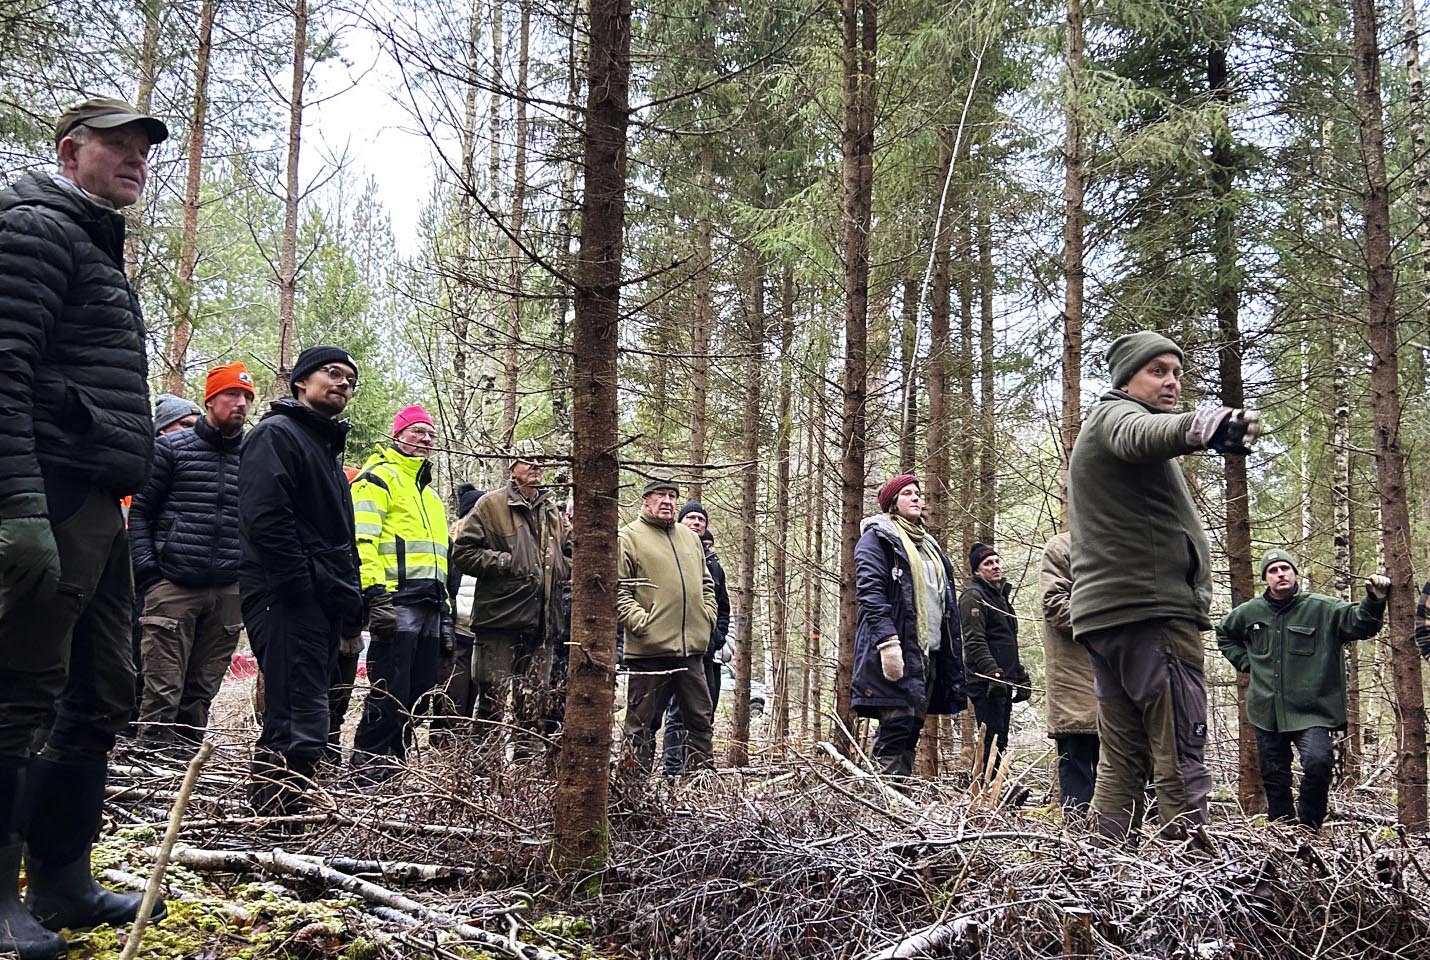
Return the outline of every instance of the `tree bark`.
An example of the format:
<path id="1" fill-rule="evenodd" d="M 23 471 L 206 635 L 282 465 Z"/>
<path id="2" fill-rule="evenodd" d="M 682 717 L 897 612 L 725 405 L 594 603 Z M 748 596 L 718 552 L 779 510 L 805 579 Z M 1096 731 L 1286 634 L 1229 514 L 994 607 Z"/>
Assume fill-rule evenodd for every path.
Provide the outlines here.
<path id="1" fill-rule="evenodd" d="M 735 684 L 729 764 L 736 768 L 747 766 L 749 758 L 750 693 L 754 649 L 755 567 L 757 558 L 759 449 L 759 414 L 763 373 L 766 265 L 763 255 L 755 251 L 752 256 L 747 319 L 745 374 L 741 437 L 741 501 L 744 513 L 741 519 L 739 581 L 733 614 L 736 628 Z"/>
<path id="2" fill-rule="evenodd" d="M 518 350 L 521 333 L 525 256 L 520 246 L 525 217 L 526 167 L 528 124 L 528 79 L 531 0 L 520 0 L 517 82 L 515 104 L 516 117 L 512 189 L 509 211 L 509 277 L 510 291 L 503 367 L 504 371 L 503 411 L 501 435 L 504 442 L 509 445 L 513 442 L 519 416 L 518 401 L 519 355 Z"/>
<path id="3" fill-rule="evenodd" d="M 1430 339 L 1430 157 L 1427 153 L 1427 123 L 1423 76 L 1420 55 L 1418 16 L 1415 0 L 1402 0 L 1403 28 L 1409 101 L 1409 125 L 1411 144 L 1411 169 L 1415 199 L 1416 229 L 1420 258 L 1420 298 L 1411 316 L 1418 318 L 1417 329 L 1411 338 L 1421 343 L 1411 351 L 1414 373 L 1412 379 L 1423 400 L 1430 392 L 1430 365 L 1427 361 L 1425 345 Z M 1422 521 L 1430 516 L 1430 468 L 1418 470 L 1418 492 Z"/>
<path id="4" fill-rule="evenodd" d="M 841 0 L 843 47 L 843 132 L 842 136 L 844 237 L 845 343 L 841 485 L 840 627 L 835 696 L 838 717 L 844 726 L 835 737 L 837 745 L 847 753 L 850 745 L 844 731 L 853 731 L 851 691 L 858 612 L 854 578 L 854 549 L 860 534 L 865 484 L 867 369 L 867 320 L 869 289 L 869 235 L 872 207 L 873 164 L 877 35 L 877 0 Z"/>
<path id="5" fill-rule="evenodd" d="M 573 594 L 566 726 L 563 734 L 554 804 L 553 863 L 596 871 L 604 867 L 609 841 L 607 821 L 612 715 L 614 704 L 619 476 L 617 418 L 617 353 L 624 226 L 632 12 L 629 0 L 592 0 L 590 7 L 587 110 L 584 137 L 585 186 L 575 308 L 573 390 Z"/>
<path id="6" fill-rule="evenodd" d="M 1224 114 L 1218 117 L 1213 129 L 1210 148 L 1212 197 L 1214 202 L 1212 241 L 1214 268 L 1214 303 L 1218 329 L 1218 352 L 1221 404 L 1227 407 L 1244 407 L 1243 344 L 1239 328 L 1240 275 L 1237 252 L 1236 217 L 1233 197 L 1235 156 L 1231 133 Z M 1246 460 L 1244 456 L 1224 456 L 1226 544 L 1234 606 L 1251 599 L 1256 590 L 1252 567 L 1252 552 Z M 1255 732 L 1247 716 L 1246 695 L 1250 677 L 1238 673 L 1236 684 L 1238 715 L 1238 802 L 1245 813 L 1259 813 L 1266 809 Z M 1208 50 L 1207 71 L 1208 88 L 1214 101 L 1224 109 L 1230 104 L 1228 51 L 1223 44 Z"/>
<path id="7" fill-rule="evenodd" d="M 491 68 L 488 121 L 489 127 L 488 175 L 490 183 L 492 206 L 496 205 L 501 189 L 501 119 L 502 61 L 504 51 L 503 0 L 491 0 Z"/>
<path id="8" fill-rule="evenodd" d="M 1083 139 L 1081 115 L 1085 41 L 1082 0 L 1066 0 L 1066 38 L 1067 76 L 1065 98 L 1065 189 L 1064 193 L 1065 223 L 1063 262 L 1064 290 L 1062 358 L 1061 363 L 1062 384 L 1060 469 L 1061 525 L 1067 527 L 1067 471 L 1069 458 L 1081 426 L 1081 387 L 1085 274 L 1084 259 L 1086 154 Z"/>
<path id="9" fill-rule="evenodd" d="M 1333 523 L 1333 546 L 1332 579 L 1336 595 L 1348 602 L 1353 601 L 1354 529 L 1351 494 L 1352 490 L 1350 419 L 1345 352 L 1342 337 L 1331 337 L 1332 363 L 1332 398 L 1333 412 L 1331 442 L 1332 467 L 1331 492 Z M 1344 778 L 1350 785 L 1360 782 L 1363 756 L 1363 737 L 1358 642 L 1346 645 L 1347 690 L 1346 695 L 1347 724 L 1344 748 Z"/>
<path id="10" fill-rule="evenodd" d="M 284 225 L 281 241 L 278 283 L 279 289 L 279 326 L 277 368 L 273 391 L 276 398 L 289 394 L 290 373 L 295 351 L 295 309 L 297 274 L 296 251 L 300 197 L 299 168 L 307 59 L 306 55 L 309 8 L 307 0 L 293 0 L 293 63 L 289 105 L 288 148 L 285 174 Z"/>
<path id="11" fill-rule="evenodd" d="M 700 500 L 703 494 L 704 472 L 700 465 L 706 463 L 710 354 L 714 315 L 712 292 L 712 243 L 714 230 L 711 203 L 714 187 L 714 145 L 710 137 L 702 138 L 700 153 L 700 213 L 695 232 L 695 270 L 691 358 L 691 387 L 690 462 L 694 464 L 691 494 L 693 499 Z"/>
<path id="12" fill-rule="evenodd" d="M 977 403 L 975 389 L 973 298 L 974 274 L 973 270 L 972 199 L 965 194 L 956 239 L 957 281 L 960 317 L 958 353 L 959 396 L 961 410 L 959 414 L 959 494 L 957 507 L 961 548 L 965 552 L 977 538 L 976 508 L 977 490 Z"/>
<path id="13" fill-rule="evenodd" d="M 1352 0 L 1360 149 L 1364 178 L 1364 224 L 1370 325 L 1372 410 L 1377 460 L 1377 488 L 1386 571 L 1392 581 L 1387 618 L 1395 699 L 1397 811 L 1400 823 L 1418 832 L 1426 827 L 1426 750 L 1425 711 L 1419 655 L 1413 640 L 1415 589 L 1412 565 L 1404 454 L 1401 450 L 1398 339 L 1376 17 L 1374 0 Z"/>
<path id="14" fill-rule="evenodd" d="M 947 399 L 950 385 L 950 362 L 951 264 L 952 210 L 946 208 L 943 216 L 938 217 L 932 252 L 933 261 L 930 291 L 930 341 L 926 378 L 928 394 L 928 432 L 926 450 L 926 480 L 929 496 L 924 518 L 942 544 L 948 547 L 951 529 L 950 518 L 954 516 L 952 490 L 950 480 L 950 418 Z M 945 201 L 944 192 L 948 168 L 953 163 L 954 131 L 945 126 L 940 132 L 939 176 L 933 185 L 935 206 Z"/>
<path id="15" fill-rule="evenodd" d="M 998 449 L 995 430 L 996 416 L 994 386 L 995 381 L 994 278 L 991 231 L 991 216 L 988 202 L 980 200 L 977 207 L 978 286 L 980 311 L 980 359 L 978 513 L 978 534 L 981 541 L 995 543 L 997 502 L 996 489 Z"/>
<path id="16" fill-rule="evenodd" d="M 901 411 L 899 441 L 899 472 L 910 473 L 916 469 L 917 451 L 916 439 L 918 418 L 918 375 L 917 352 L 918 336 L 917 315 L 919 295 L 919 281 L 912 276 L 902 280 L 902 299 L 900 323 L 900 361 L 902 368 L 900 379 Z"/>
<path id="17" fill-rule="evenodd" d="M 202 0 L 198 31 L 193 104 L 191 113 L 177 283 L 174 295 L 174 320 L 170 335 L 163 381 L 166 392 L 182 396 L 185 391 L 185 374 L 188 348 L 191 336 L 195 295 L 194 281 L 198 257 L 198 217 L 201 191 L 208 97 L 207 93 L 217 0 Z"/>
<path id="18" fill-rule="evenodd" d="M 144 28 L 141 40 L 135 100 L 135 106 L 141 113 L 150 113 L 152 106 L 152 93 L 157 83 L 158 67 L 158 50 L 162 18 L 162 0 L 139 0 L 144 19 Z M 138 201 L 125 212 L 130 226 L 124 245 L 125 269 L 137 296 L 141 283 L 139 264 L 143 241 L 143 225 L 147 219 L 148 207 L 147 197 L 141 195 Z"/>
<path id="19" fill-rule="evenodd" d="M 558 438 L 570 437 L 571 428 L 571 385 L 570 360 L 566 350 L 569 338 L 568 313 L 570 305 L 569 292 L 564 285 L 557 297 L 553 319 L 553 340 L 559 351 L 550 358 L 552 373 L 551 383 L 553 428 Z M 574 149 L 569 159 L 563 159 L 559 198 L 560 209 L 555 240 L 561 245 L 557 255 L 558 261 L 569 262 L 573 233 L 576 180 L 580 162 Z M 582 58 L 582 38 L 586 30 L 583 15 L 585 0 L 578 0 L 573 11 L 568 51 L 567 95 L 570 129 L 578 129 L 581 120 L 579 99 L 581 88 L 581 73 L 578 66 Z"/>
<path id="20" fill-rule="evenodd" d="M 770 662 L 771 666 L 770 689 L 773 709 L 771 734 L 776 755 L 782 754 L 788 736 L 790 724 L 788 634 L 788 547 L 790 510 L 781 502 L 774 510 L 774 540 L 772 561 Z M 792 422 L 792 356 L 795 310 L 795 285 L 792 269 L 785 267 L 781 286 L 780 383 L 777 409 L 776 490 L 782 492 L 790 490 Z"/>
<path id="21" fill-rule="evenodd" d="M 817 386 L 817 419 L 813 422 L 817 434 L 815 443 L 818 459 L 816 466 L 816 494 L 811 500 L 811 507 L 814 511 L 814 539 L 811 575 L 814 579 L 812 605 L 812 618 L 808 634 L 810 668 L 813 672 L 811 683 L 811 707 L 813 734 L 815 740 L 824 739 L 824 685 L 828 670 L 824 655 L 825 647 L 822 628 L 823 624 L 825 573 L 824 549 L 825 533 L 828 457 L 823 453 L 826 449 L 828 415 L 826 386 L 821 379 Z"/>

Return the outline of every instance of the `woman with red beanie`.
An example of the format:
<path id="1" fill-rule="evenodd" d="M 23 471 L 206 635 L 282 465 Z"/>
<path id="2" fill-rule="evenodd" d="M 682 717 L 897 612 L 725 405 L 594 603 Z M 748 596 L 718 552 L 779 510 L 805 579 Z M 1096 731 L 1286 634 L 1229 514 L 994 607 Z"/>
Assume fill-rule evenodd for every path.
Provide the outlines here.
<path id="1" fill-rule="evenodd" d="M 887 481 L 878 493 L 881 514 L 864 519 L 855 552 L 856 584 L 859 614 L 851 699 L 855 713 L 879 720 L 873 755 L 885 775 L 911 777 L 916 748 L 926 715 L 950 715 L 965 707 L 964 672 L 952 567 L 934 537 L 923 525 L 921 493 L 916 477 L 903 473 Z"/>

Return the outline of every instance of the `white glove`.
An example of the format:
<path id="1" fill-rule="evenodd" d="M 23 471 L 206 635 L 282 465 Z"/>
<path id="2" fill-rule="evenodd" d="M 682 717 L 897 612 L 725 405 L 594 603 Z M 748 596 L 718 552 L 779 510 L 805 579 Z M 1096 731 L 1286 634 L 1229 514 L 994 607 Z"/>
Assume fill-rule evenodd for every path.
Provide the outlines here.
<path id="1" fill-rule="evenodd" d="M 904 675 L 904 661 L 900 641 L 897 636 L 893 636 L 880 643 L 877 648 L 880 656 L 882 672 L 886 680 L 893 683 L 901 680 Z"/>
<path id="2" fill-rule="evenodd" d="M 734 641 L 726 640 L 719 649 L 717 653 L 719 660 L 722 665 L 727 665 L 732 662 L 734 655 Z"/>
<path id="3" fill-rule="evenodd" d="M 1368 593 L 1376 599 L 1382 599 L 1387 595 L 1391 586 L 1391 581 L 1387 576 L 1380 574 L 1376 574 L 1366 579 L 1365 584 Z"/>

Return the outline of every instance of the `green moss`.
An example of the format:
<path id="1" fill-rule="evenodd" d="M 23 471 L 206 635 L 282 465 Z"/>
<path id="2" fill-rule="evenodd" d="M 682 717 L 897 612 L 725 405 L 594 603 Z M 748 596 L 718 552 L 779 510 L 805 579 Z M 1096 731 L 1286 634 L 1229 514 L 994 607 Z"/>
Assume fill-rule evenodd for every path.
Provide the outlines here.
<path id="1" fill-rule="evenodd" d="M 550 934 L 568 939 L 578 939 L 589 936 L 594 932 L 594 926 L 590 920 L 561 913 L 555 913 L 541 917 L 532 924 L 533 929 L 541 933 Z"/>

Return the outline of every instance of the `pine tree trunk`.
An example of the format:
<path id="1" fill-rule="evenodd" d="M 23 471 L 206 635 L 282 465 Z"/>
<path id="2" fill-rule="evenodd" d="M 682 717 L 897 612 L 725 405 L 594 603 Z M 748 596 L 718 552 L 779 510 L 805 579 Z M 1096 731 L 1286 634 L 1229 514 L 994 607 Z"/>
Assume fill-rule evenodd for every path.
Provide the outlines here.
<path id="1" fill-rule="evenodd" d="M 998 452 L 995 427 L 997 415 L 994 392 L 995 372 L 994 290 L 995 284 L 992 253 L 991 216 L 988 202 L 979 202 L 977 210 L 978 286 L 980 310 L 980 361 L 978 515 L 978 537 L 990 545 L 995 542 L 997 500 L 996 485 Z"/>
<path id="2" fill-rule="evenodd" d="M 928 394 L 928 431 L 926 447 L 926 478 L 928 501 L 924 518 L 942 544 L 948 549 L 952 527 L 949 520 L 954 516 L 952 490 L 950 480 L 950 452 L 951 420 L 948 401 L 950 382 L 950 358 L 949 354 L 951 295 L 950 265 L 953 211 L 947 209 L 945 190 L 949 168 L 953 161 L 954 133 L 946 127 L 940 131 L 939 177 L 934 186 L 936 207 L 945 207 L 937 217 L 933 244 L 930 295 L 930 340 L 926 378 Z"/>
<path id="3" fill-rule="evenodd" d="M 295 321 L 297 270 L 296 251 L 300 197 L 299 166 L 306 71 L 308 0 L 293 0 L 293 65 L 289 105 L 288 146 L 285 175 L 284 226 L 280 243 L 279 274 L 279 329 L 276 374 L 273 391 L 276 398 L 289 394 L 289 379 L 292 363 L 295 358 Z"/>
<path id="4" fill-rule="evenodd" d="M 691 389 L 690 462 L 694 465 L 691 493 L 692 499 L 700 500 L 703 494 L 703 470 L 700 465 L 707 460 L 707 427 L 711 338 L 713 333 L 714 312 L 712 288 L 712 245 L 714 229 L 710 201 L 714 188 L 714 146 L 708 136 L 701 142 L 699 179 L 701 200 L 701 213 L 695 229 L 695 262 L 694 297 L 691 338 Z"/>
<path id="5" fill-rule="evenodd" d="M 616 669 L 615 662 L 618 509 L 617 354 L 625 206 L 631 27 L 630 0 L 592 0 L 590 7 L 588 95 L 584 135 L 585 182 L 573 342 L 573 564 L 571 639 L 566 718 L 558 767 L 554 806 L 553 861 L 560 866 L 597 870 L 604 866 L 609 841 L 607 811 Z"/>
<path id="6" fill-rule="evenodd" d="M 1351 0 L 1356 51 L 1354 59 L 1362 167 L 1364 171 L 1364 246 L 1368 276 L 1373 424 L 1377 462 L 1377 488 L 1386 571 L 1392 581 L 1387 618 L 1394 690 L 1397 750 L 1396 783 L 1399 822 L 1417 832 L 1426 827 L 1426 730 L 1420 659 L 1413 638 L 1415 590 L 1411 556 L 1404 454 L 1401 450 L 1398 339 L 1376 18 L 1374 0 Z"/>
<path id="7" fill-rule="evenodd" d="M 975 391 L 973 296 L 974 277 L 971 197 L 965 196 L 962 201 L 961 215 L 956 235 L 957 281 L 960 317 L 958 356 L 959 391 L 958 444 L 960 478 L 957 512 L 959 523 L 960 545 L 952 548 L 955 555 L 966 552 L 977 538 L 977 517 L 976 513 L 978 465 L 977 395 Z"/>
<path id="8" fill-rule="evenodd" d="M 1231 133 L 1223 114 L 1213 129 L 1210 154 L 1212 195 L 1216 205 L 1213 217 L 1212 251 L 1215 268 L 1214 304 L 1218 327 L 1218 352 L 1221 404 L 1238 409 L 1245 404 L 1242 357 L 1243 346 L 1239 326 L 1240 275 L 1237 252 L 1236 217 L 1233 198 L 1235 153 Z M 1252 552 L 1246 460 L 1244 456 L 1225 456 L 1222 461 L 1225 486 L 1226 547 L 1234 606 L 1251 599 L 1256 591 L 1252 567 Z M 1249 676 L 1239 673 L 1236 682 L 1238 717 L 1238 801 L 1244 813 L 1260 813 L 1266 808 L 1255 731 L 1249 720 L 1246 705 Z M 1207 85 L 1214 101 L 1224 108 L 1230 103 L 1229 70 L 1226 47 L 1212 47 L 1208 52 Z"/>
<path id="9" fill-rule="evenodd" d="M 827 471 L 828 457 L 823 454 L 826 449 L 828 416 L 826 387 L 822 380 L 817 382 L 817 412 L 813 427 L 816 432 L 815 446 L 817 453 L 815 496 L 810 501 L 814 513 L 814 537 L 811 575 L 814 579 L 811 623 L 808 634 L 810 668 L 813 672 L 811 688 L 812 735 L 816 741 L 824 738 L 824 685 L 828 670 L 824 654 L 825 648 L 823 632 L 824 592 L 826 568 L 824 555 L 825 523 L 827 513 L 826 498 L 828 492 Z"/>
<path id="10" fill-rule="evenodd" d="M 785 505 L 784 496 L 790 489 L 791 474 L 792 394 L 792 352 L 794 335 L 795 287 L 792 270 L 786 267 L 783 273 L 781 289 L 780 362 L 780 384 L 777 411 L 776 488 L 774 516 L 774 536 L 770 601 L 771 611 L 771 665 L 770 688 L 773 712 L 771 733 L 777 757 L 784 751 L 790 728 L 788 632 L 788 548 L 790 509 Z"/>
<path id="11" fill-rule="evenodd" d="M 877 51 L 877 0 L 841 0 L 843 37 L 843 132 L 842 137 L 844 232 L 845 344 L 840 514 L 840 625 L 835 691 L 836 713 L 845 728 L 836 733 L 838 744 L 848 752 L 846 731 L 853 732 L 851 691 L 858 612 L 854 578 L 854 550 L 859 536 L 863 510 L 866 463 L 867 321 L 869 294 L 869 234 L 872 206 L 876 55 Z"/>
<path id="12" fill-rule="evenodd" d="M 509 218 L 509 276 L 510 290 L 504 359 L 503 413 L 501 435 L 507 445 L 513 442 L 519 415 L 518 402 L 519 348 L 524 290 L 525 257 L 521 245 L 525 214 L 527 136 L 528 132 L 528 79 L 531 0 L 520 0 L 517 86 L 515 102 L 516 116 L 512 190 Z"/>
<path id="13" fill-rule="evenodd" d="M 819 575 L 818 564 L 813 552 L 813 532 L 815 516 L 823 507 L 816 498 L 823 495 L 816 485 L 817 469 L 814 457 L 824 455 L 815 446 L 819 408 L 816 393 L 810 392 L 804 430 L 804 448 L 802 461 L 804 517 L 803 558 L 801 581 L 803 598 L 802 635 L 802 653 L 800 673 L 800 685 L 801 691 L 799 729 L 801 739 L 808 741 L 811 731 L 810 723 L 812 682 L 818 663 L 812 640 L 815 617 L 813 605 L 814 584 Z"/>
<path id="14" fill-rule="evenodd" d="M 739 580 L 733 613 L 736 628 L 735 683 L 729 764 L 737 768 L 747 766 L 749 759 L 750 694 L 754 650 L 755 574 L 758 525 L 759 425 L 764 342 L 766 265 L 762 255 L 757 253 L 753 255 L 749 292 L 748 318 L 741 439 L 741 501 L 745 514 L 741 517 Z"/>
<path id="15" fill-rule="evenodd" d="M 1423 401 L 1430 393 L 1430 365 L 1426 358 L 1425 337 L 1430 337 L 1430 157 L 1427 153 L 1427 120 L 1419 39 L 1418 16 L 1415 0 L 1402 0 L 1403 28 L 1409 100 L 1409 125 L 1411 144 L 1412 173 L 1416 215 L 1415 220 L 1420 259 L 1420 299 L 1411 315 L 1419 319 L 1418 332 L 1411 337 L 1421 342 L 1411 352 L 1414 374 L 1411 378 Z M 1422 521 L 1430 519 L 1430 470 L 1421 465 L 1417 472 L 1417 487 Z"/>
<path id="16" fill-rule="evenodd" d="M 183 396 L 188 347 L 191 336 L 195 294 L 194 284 L 198 255 L 198 222 L 208 99 L 207 92 L 217 0 L 201 0 L 195 69 L 194 96 L 190 124 L 177 283 L 173 298 L 175 313 L 169 340 L 163 381 L 165 392 Z"/>
<path id="17" fill-rule="evenodd" d="M 1061 364 L 1062 384 L 1060 470 L 1061 525 L 1067 528 L 1067 470 L 1069 458 L 1081 426 L 1081 389 L 1084 305 L 1084 236 L 1086 220 L 1084 210 L 1086 163 L 1081 116 L 1084 57 L 1084 14 L 1081 0 L 1066 0 L 1067 41 L 1067 76 L 1065 97 L 1065 190 L 1064 194 L 1065 222 L 1063 261 L 1064 290 L 1062 358 Z"/>

